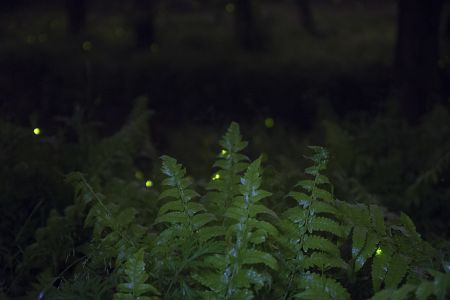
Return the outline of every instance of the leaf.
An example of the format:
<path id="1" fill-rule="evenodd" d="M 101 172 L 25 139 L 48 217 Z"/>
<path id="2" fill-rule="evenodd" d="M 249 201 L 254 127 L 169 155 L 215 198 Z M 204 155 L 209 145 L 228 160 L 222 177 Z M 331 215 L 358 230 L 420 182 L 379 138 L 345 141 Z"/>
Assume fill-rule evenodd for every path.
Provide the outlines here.
<path id="1" fill-rule="evenodd" d="M 363 227 L 357 226 L 356 225 L 353 229 L 352 242 L 352 257 L 355 258 L 359 255 L 365 245 L 367 233 L 367 229 Z"/>
<path id="2" fill-rule="evenodd" d="M 159 294 L 158 290 L 150 284 L 146 283 L 145 282 L 149 277 L 145 271 L 144 254 L 144 249 L 142 248 L 128 259 L 125 265 L 125 273 L 127 276 L 127 283 L 122 283 L 118 285 L 119 292 L 126 293 L 130 294 L 135 297 L 138 297 L 148 292 L 151 292 L 155 294 Z M 118 297 L 123 297 L 119 295 Z"/>
<path id="3" fill-rule="evenodd" d="M 162 215 L 169 211 L 179 211 L 179 212 L 183 211 L 184 207 L 181 201 L 175 200 L 177 201 L 171 201 L 165 204 L 161 207 L 159 211 L 159 215 Z"/>
<path id="4" fill-rule="evenodd" d="M 408 232 L 410 236 L 412 236 L 418 239 L 420 239 L 420 235 L 416 232 L 416 228 L 412 220 L 407 215 L 402 212 L 401 212 L 400 216 L 400 220 Z"/>
<path id="5" fill-rule="evenodd" d="M 391 260 L 392 251 L 387 245 L 384 247 L 382 247 L 382 253 L 383 254 L 374 256 L 372 266 L 372 270 L 371 274 L 372 278 L 372 285 L 375 292 L 379 291 L 381 285 L 385 279 L 387 273 L 389 269 L 389 264 Z"/>
<path id="6" fill-rule="evenodd" d="M 302 275 L 302 282 L 301 284 L 305 291 L 301 293 L 295 295 L 294 297 L 302 299 L 319 299 L 323 300 L 328 299 L 345 300 L 350 299 L 350 295 L 346 289 L 338 282 L 331 278 L 312 273 Z"/>
<path id="7" fill-rule="evenodd" d="M 253 218 L 249 220 L 248 221 L 248 225 L 249 229 L 255 230 L 261 230 L 268 233 L 270 235 L 274 237 L 276 237 L 278 234 L 278 230 L 270 223 L 265 221 L 253 219 Z"/>
<path id="8" fill-rule="evenodd" d="M 330 254 L 334 256 L 339 257 L 340 256 L 340 252 L 337 246 L 333 243 L 327 239 L 322 237 L 313 235 L 308 235 L 305 239 L 303 243 L 303 248 L 306 252 L 310 249 L 319 250 Z"/>
<path id="9" fill-rule="evenodd" d="M 202 227 L 206 224 L 217 219 L 216 218 L 213 214 L 206 213 L 203 213 L 193 216 L 192 220 L 192 224 L 194 228 L 194 230 L 196 230 Z"/>
<path id="10" fill-rule="evenodd" d="M 246 211 L 239 207 L 233 206 L 229 208 L 226 211 L 224 216 L 228 218 L 233 219 L 237 221 L 238 221 L 242 220 L 240 219 L 246 217 Z"/>
<path id="11" fill-rule="evenodd" d="M 384 221 L 384 216 L 382 211 L 380 207 L 375 205 L 370 205 L 370 211 L 372 222 L 376 231 L 380 236 L 384 236 L 386 233 L 386 229 Z"/>
<path id="12" fill-rule="evenodd" d="M 179 192 L 177 188 L 170 188 L 165 190 L 160 194 L 159 199 L 172 198 L 176 198 L 177 200 L 179 196 Z"/>
<path id="13" fill-rule="evenodd" d="M 276 213 L 272 210 L 261 204 L 253 204 L 255 205 L 251 205 L 249 210 L 250 214 L 250 217 L 254 217 L 258 214 L 267 214 L 272 216 L 273 217 L 277 217 Z"/>
<path id="14" fill-rule="evenodd" d="M 312 229 L 312 230 L 317 231 L 329 232 L 339 237 L 344 237 L 344 233 L 340 225 L 335 221 L 328 218 L 322 217 L 317 217 L 313 218 L 310 225 Z"/>
<path id="15" fill-rule="evenodd" d="M 431 282 L 427 281 L 423 281 L 417 288 L 415 294 L 417 300 L 425 300 L 427 299 L 433 294 L 434 290 L 434 284 Z"/>
<path id="16" fill-rule="evenodd" d="M 170 212 L 166 214 L 158 217 L 157 217 L 155 221 L 155 224 L 166 222 L 171 223 L 177 223 L 186 224 L 188 220 L 188 219 L 187 215 L 182 212 Z"/>
<path id="17" fill-rule="evenodd" d="M 355 261 L 355 272 L 358 272 L 364 265 L 368 259 L 372 257 L 375 252 L 376 251 L 379 240 L 378 236 L 372 231 L 369 231 L 367 235 L 367 239 L 365 245 L 361 251 L 358 255 Z"/>
<path id="18" fill-rule="evenodd" d="M 342 258 L 338 257 L 333 257 L 325 253 L 319 252 L 315 252 L 310 255 L 310 256 L 305 258 L 305 268 L 316 267 L 317 267 L 322 270 L 322 269 L 339 268 L 344 270 L 348 270 L 348 265 Z"/>
<path id="19" fill-rule="evenodd" d="M 220 226 L 208 226 L 206 227 L 201 228 L 197 231 L 198 235 L 198 239 L 203 242 L 207 241 L 215 237 L 217 237 L 225 235 L 225 231 L 224 227 Z"/>
<path id="20" fill-rule="evenodd" d="M 315 185 L 315 184 L 314 180 L 306 179 L 308 180 L 302 180 L 298 182 L 295 186 L 298 187 L 298 186 L 303 188 L 305 190 L 309 192 L 310 192 L 314 189 Z"/>
<path id="21" fill-rule="evenodd" d="M 271 254 L 257 250 L 253 249 L 247 249 L 245 250 L 244 250 L 241 257 L 243 265 L 244 264 L 257 264 L 261 263 L 269 267 L 274 270 L 278 270 L 278 264 L 276 260 Z"/>
<path id="22" fill-rule="evenodd" d="M 325 213 L 337 216 L 339 214 L 337 209 L 333 206 L 331 204 L 319 201 L 315 201 L 311 204 L 311 208 L 310 209 L 316 213 Z"/>
<path id="23" fill-rule="evenodd" d="M 390 262 L 389 264 L 389 268 L 386 275 L 385 280 L 385 284 L 386 288 L 397 288 L 397 287 L 400 283 L 406 274 L 408 270 L 408 261 L 406 257 L 400 254 L 396 254 Z"/>
<path id="24" fill-rule="evenodd" d="M 332 194 L 329 192 L 325 190 L 318 188 L 314 189 L 313 188 L 312 197 L 317 199 L 321 199 L 328 202 L 332 200 Z"/>
<path id="25" fill-rule="evenodd" d="M 292 191 L 286 196 L 289 197 L 290 197 L 294 199 L 298 202 L 299 202 L 299 205 L 306 207 L 307 207 L 311 204 L 312 200 L 310 196 L 306 195 L 307 194 L 300 192 Z"/>

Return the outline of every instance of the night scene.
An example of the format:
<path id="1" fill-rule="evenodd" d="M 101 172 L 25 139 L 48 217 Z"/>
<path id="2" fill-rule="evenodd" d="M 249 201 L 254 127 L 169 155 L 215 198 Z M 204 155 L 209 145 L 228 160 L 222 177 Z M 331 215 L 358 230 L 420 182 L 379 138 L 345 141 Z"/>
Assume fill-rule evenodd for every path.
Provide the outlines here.
<path id="1" fill-rule="evenodd" d="M 351 300 L 450 300 L 450 0 L 1 0 L 0 5 L 0 300 L 39 300 Z"/>

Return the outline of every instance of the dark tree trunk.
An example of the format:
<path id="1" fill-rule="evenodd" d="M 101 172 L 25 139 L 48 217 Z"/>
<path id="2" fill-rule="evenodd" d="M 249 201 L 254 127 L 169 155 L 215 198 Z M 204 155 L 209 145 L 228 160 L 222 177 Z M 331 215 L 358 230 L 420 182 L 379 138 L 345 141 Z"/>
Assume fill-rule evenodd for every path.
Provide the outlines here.
<path id="1" fill-rule="evenodd" d="M 82 32 L 85 26 L 86 16 L 87 4 L 86 0 L 66 0 L 67 27 L 68 33 L 72 35 L 76 35 Z"/>
<path id="2" fill-rule="evenodd" d="M 253 10 L 252 0 L 235 0 L 236 10 L 236 33 L 239 40 L 240 45 L 246 50 L 253 51 L 261 49 L 262 45 L 262 38 L 260 33 L 257 28 L 254 15 Z"/>
<path id="3" fill-rule="evenodd" d="M 311 4 L 310 0 L 296 0 L 295 3 L 296 3 L 300 22 L 305 29 L 308 33 L 315 36 L 319 35 L 316 24 L 314 16 L 312 11 Z"/>
<path id="4" fill-rule="evenodd" d="M 398 0 L 397 39 L 395 58 L 396 80 L 396 86 L 398 93 L 400 108 L 406 115 L 409 122 L 413 123 L 417 122 L 422 114 L 431 107 L 438 91 L 438 67 L 439 31 L 440 19 L 443 6 L 443 0 Z"/>
<path id="5" fill-rule="evenodd" d="M 150 47 L 156 41 L 155 30 L 156 2 L 156 0 L 134 0 L 135 6 L 135 24 L 136 44 L 137 48 L 141 49 L 145 49 Z"/>

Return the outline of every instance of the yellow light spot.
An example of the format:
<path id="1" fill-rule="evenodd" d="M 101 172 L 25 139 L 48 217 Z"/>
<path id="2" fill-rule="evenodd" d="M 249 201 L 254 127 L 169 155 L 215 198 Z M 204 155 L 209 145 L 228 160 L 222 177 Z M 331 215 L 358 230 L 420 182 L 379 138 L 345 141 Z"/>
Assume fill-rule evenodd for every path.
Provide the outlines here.
<path id="1" fill-rule="evenodd" d="M 139 180 L 141 180 L 145 177 L 144 176 L 143 172 L 139 171 L 136 171 L 135 174 L 135 178 Z"/>
<path id="2" fill-rule="evenodd" d="M 82 48 L 84 51 L 88 51 L 92 50 L 92 43 L 89 41 L 84 41 L 82 44 Z"/>
<path id="3" fill-rule="evenodd" d="M 235 5 L 232 3 L 227 3 L 225 6 L 225 11 L 230 14 L 234 13 L 235 9 Z"/>
<path id="4" fill-rule="evenodd" d="M 216 180 L 220 179 L 220 175 L 221 174 L 217 173 L 212 177 L 212 180 Z"/>
<path id="5" fill-rule="evenodd" d="M 220 154 L 223 156 L 225 156 L 227 154 L 227 150 L 223 149 L 222 149 Z"/>
<path id="6" fill-rule="evenodd" d="M 270 117 L 269 117 L 265 119 L 264 122 L 265 126 L 268 128 L 273 128 L 274 126 L 274 119 Z"/>
<path id="7" fill-rule="evenodd" d="M 150 47 L 150 51 L 153 53 L 155 53 L 159 52 L 159 45 L 155 43 L 153 43 Z"/>
<path id="8" fill-rule="evenodd" d="M 151 180 L 147 180 L 145 184 L 147 188 L 149 188 L 153 186 L 153 182 Z"/>
<path id="9" fill-rule="evenodd" d="M 376 256 L 380 256 L 382 253 L 383 252 L 381 248 L 379 246 L 376 250 Z"/>
<path id="10" fill-rule="evenodd" d="M 34 127 L 33 132 L 35 135 L 39 135 L 41 132 L 40 128 L 35 128 Z"/>

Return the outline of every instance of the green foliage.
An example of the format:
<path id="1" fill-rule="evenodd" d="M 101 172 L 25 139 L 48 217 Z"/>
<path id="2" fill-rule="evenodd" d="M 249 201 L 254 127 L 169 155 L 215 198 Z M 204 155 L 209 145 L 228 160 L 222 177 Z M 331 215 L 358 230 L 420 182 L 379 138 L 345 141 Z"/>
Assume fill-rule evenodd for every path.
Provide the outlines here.
<path id="1" fill-rule="evenodd" d="M 416 126 L 412 127 L 407 126 L 397 118 L 382 116 L 367 121 L 351 122 L 325 122 L 326 143 L 335 156 L 331 166 L 331 177 L 336 185 L 336 193 L 341 197 L 363 203 L 382 205 L 394 211 L 405 211 L 412 217 L 422 232 L 427 235 L 437 231 L 445 233 L 450 232 L 450 223 L 446 221 L 450 210 L 449 200 L 450 194 L 450 189 L 448 184 L 450 171 L 450 126 L 448 109 L 438 105 Z"/>
<path id="2" fill-rule="evenodd" d="M 129 299 L 144 300 L 159 299 L 159 297 L 155 297 L 143 296 L 147 293 L 152 293 L 158 295 L 160 294 L 155 287 L 150 284 L 145 283 L 149 277 L 145 270 L 144 253 L 144 249 L 141 248 L 138 252 L 133 255 L 127 260 L 124 271 L 127 277 L 127 283 L 122 283 L 117 286 L 118 293 L 114 293 L 114 300 L 125 300 Z"/>
<path id="3" fill-rule="evenodd" d="M 215 211 L 222 221 L 225 212 L 231 204 L 233 200 L 239 193 L 239 184 L 242 173 L 248 166 L 248 158 L 239 152 L 247 147 L 247 142 L 243 141 L 240 132 L 238 124 L 233 122 L 220 142 L 220 144 L 223 148 L 218 156 L 218 160 L 213 165 L 220 170 L 213 175 L 213 180 L 209 183 L 208 188 L 209 192 L 206 196 L 208 204 L 211 210 Z"/>
<path id="4" fill-rule="evenodd" d="M 102 161 L 95 164 L 99 169 L 87 174 L 73 172 L 65 177 L 74 190 L 73 202 L 62 211 L 53 210 L 48 216 L 46 225 L 36 231 L 34 242 L 25 249 L 21 262 L 17 267 L 21 274 L 38 273 L 28 291 L 30 298 L 43 293 L 49 299 L 224 299 L 230 300 L 253 299 L 409 299 L 445 298 L 449 296 L 448 255 L 435 249 L 421 237 L 411 219 L 405 214 L 396 215 L 377 205 L 337 200 L 330 178 L 326 174 L 330 155 L 324 147 L 310 146 L 307 160 L 312 164 L 304 170 L 305 175 L 290 192 L 274 191 L 285 196 L 278 205 L 272 207 L 275 195 L 267 190 L 263 174 L 263 157 L 248 163 L 249 159 L 241 153 L 248 144 L 242 140 L 238 124 L 232 123 L 221 141 L 222 150 L 213 166 L 212 180 L 203 188 L 187 175 L 186 169 L 175 159 L 167 155 L 161 156 L 161 170 L 164 177 L 153 192 L 136 185 L 134 180 L 114 176 L 115 171 L 133 169 L 132 157 L 140 147 L 142 115 L 137 114 L 115 137 L 101 143 L 92 156 Z M 117 148 L 115 154 L 108 154 L 105 149 L 123 140 L 126 147 Z"/>

